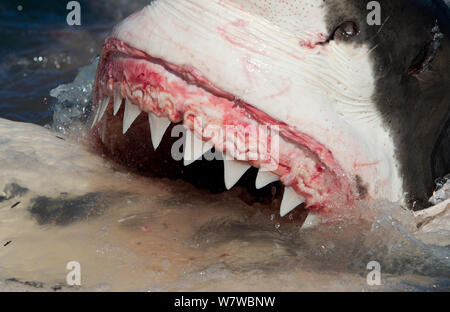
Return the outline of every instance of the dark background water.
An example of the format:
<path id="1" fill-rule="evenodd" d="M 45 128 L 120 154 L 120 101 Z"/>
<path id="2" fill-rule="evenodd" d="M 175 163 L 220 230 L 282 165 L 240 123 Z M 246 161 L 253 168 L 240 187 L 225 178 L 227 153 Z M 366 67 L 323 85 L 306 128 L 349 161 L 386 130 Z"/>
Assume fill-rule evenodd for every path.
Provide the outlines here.
<path id="1" fill-rule="evenodd" d="M 92 58 L 101 52 L 101 47 L 105 38 L 114 25 L 133 12 L 148 4 L 150 0 L 135 0 L 131 1 L 123 0 L 79 0 L 81 7 L 81 26 L 69 26 L 66 21 L 67 15 L 70 11 L 66 9 L 68 1 L 62 0 L 0 0 L 0 117 L 18 121 L 30 122 L 44 125 L 52 120 L 51 107 L 55 100 L 49 96 L 49 91 L 61 84 L 72 81 L 77 73 L 77 69 L 89 63 Z"/>

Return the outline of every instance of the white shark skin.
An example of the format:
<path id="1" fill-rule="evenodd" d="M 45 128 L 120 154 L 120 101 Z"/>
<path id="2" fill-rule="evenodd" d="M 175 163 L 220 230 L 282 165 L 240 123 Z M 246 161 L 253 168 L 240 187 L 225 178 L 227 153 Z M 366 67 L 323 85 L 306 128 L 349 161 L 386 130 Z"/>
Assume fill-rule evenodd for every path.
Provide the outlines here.
<path id="1" fill-rule="evenodd" d="M 316 0 L 275 1 L 216 0 L 157 0 L 139 12 L 126 19 L 113 30 L 111 36 L 151 55 L 177 65 L 191 65 L 217 87 L 234 95 L 273 117 L 313 137 L 331 150 L 338 163 L 350 177 L 360 176 L 371 198 L 381 198 L 396 202 L 404 199 L 402 182 L 394 155 L 394 145 L 377 112 L 372 97 L 375 92 L 373 66 L 369 56 L 374 47 L 350 45 L 333 41 L 325 45 L 317 45 L 316 42 L 324 41 L 328 34 L 325 21 L 326 9 Z"/>

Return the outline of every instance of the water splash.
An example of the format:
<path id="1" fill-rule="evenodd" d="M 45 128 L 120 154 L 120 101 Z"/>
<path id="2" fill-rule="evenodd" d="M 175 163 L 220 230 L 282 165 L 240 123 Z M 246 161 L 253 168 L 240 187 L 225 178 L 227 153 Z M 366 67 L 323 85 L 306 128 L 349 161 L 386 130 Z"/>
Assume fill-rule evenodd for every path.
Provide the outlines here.
<path id="1" fill-rule="evenodd" d="M 93 91 L 96 71 L 98 66 L 99 55 L 92 59 L 91 64 L 80 68 L 78 74 L 72 83 L 60 85 L 56 88 L 50 91 L 51 96 L 57 99 L 57 103 L 53 105 L 53 124 L 46 126 L 61 133 L 74 132 L 78 132 L 83 129 L 92 112 L 93 95 Z"/>

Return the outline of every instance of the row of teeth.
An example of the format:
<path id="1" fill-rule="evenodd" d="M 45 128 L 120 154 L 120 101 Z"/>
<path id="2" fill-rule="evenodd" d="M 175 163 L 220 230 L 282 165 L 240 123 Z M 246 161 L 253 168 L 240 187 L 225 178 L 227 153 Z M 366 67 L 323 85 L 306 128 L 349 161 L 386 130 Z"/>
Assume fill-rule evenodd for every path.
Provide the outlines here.
<path id="1" fill-rule="evenodd" d="M 199 159 L 207 152 L 212 149 L 213 145 L 206 143 L 201 144 L 200 139 L 191 131 L 187 129 L 186 136 L 186 141 L 184 147 L 184 165 L 187 166 Z M 229 191 L 252 166 L 241 161 L 231 160 L 226 160 L 224 156 L 224 176 L 225 186 Z M 148 113 L 152 144 L 155 150 L 158 148 L 166 131 L 172 122 L 167 117 L 158 117 L 152 113 Z M 280 209 L 281 218 L 287 215 L 297 207 L 305 202 L 305 198 L 296 193 L 292 187 L 285 187 L 285 189 Z M 123 122 L 123 134 L 125 134 L 137 118 L 142 112 L 139 106 L 132 104 L 130 100 L 125 97 L 125 106 Z M 259 170 L 255 183 L 256 188 L 260 189 L 270 184 L 279 180 L 279 177 L 273 173 L 268 171 Z M 110 96 L 106 96 L 99 101 L 92 126 L 92 129 L 98 121 L 101 121 L 107 109 L 111 99 Z M 123 99 L 119 91 L 115 90 L 113 100 L 114 106 L 113 115 L 117 115 L 122 105 Z M 315 225 L 319 222 L 316 215 L 310 213 L 304 224 L 304 227 Z M 105 128 L 103 130 L 103 137 L 105 132 Z M 105 119 L 103 125 L 105 127 Z M 202 146 L 202 148 L 197 147 Z"/>

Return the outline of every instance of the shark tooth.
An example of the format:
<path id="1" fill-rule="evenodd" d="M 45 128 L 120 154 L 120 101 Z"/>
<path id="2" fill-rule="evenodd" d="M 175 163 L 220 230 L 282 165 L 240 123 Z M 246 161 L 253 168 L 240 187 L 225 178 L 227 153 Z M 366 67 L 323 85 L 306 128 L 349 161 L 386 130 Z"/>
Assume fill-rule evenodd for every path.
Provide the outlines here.
<path id="1" fill-rule="evenodd" d="M 233 160 L 226 160 L 224 156 L 224 175 L 225 185 L 228 190 L 230 190 L 239 180 L 251 166 L 247 163 Z"/>
<path id="2" fill-rule="evenodd" d="M 92 122 L 91 129 L 94 127 L 97 122 L 100 110 L 100 109 L 98 106 L 95 114 L 94 119 Z"/>
<path id="3" fill-rule="evenodd" d="M 301 227 L 301 229 L 308 229 L 316 226 L 320 224 L 321 222 L 321 218 L 316 214 L 310 211 L 306 219 Z"/>
<path id="4" fill-rule="evenodd" d="M 97 104 L 95 116 L 93 122 L 91 126 L 92 129 L 95 125 L 100 119 L 99 117 L 104 105 L 104 102 L 108 103 L 110 98 L 107 95 L 106 97 L 98 101 Z M 105 109 L 106 111 L 106 108 Z"/>
<path id="5" fill-rule="evenodd" d="M 279 180 L 279 177 L 275 174 L 271 172 L 267 171 L 264 171 L 260 169 L 258 172 L 255 182 L 256 189 L 260 189 L 274 182 Z"/>
<path id="6" fill-rule="evenodd" d="M 116 116 L 118 112 L 119 111 L 122 104 L 123 98 L 122 98 L 120 93 L 120 89 L 116 88 L 114 90 L 114 116 Z"/>
<path id="7" fill-rule="evenodd" d="M 105 97 L 101 103 L 101 106 L 98 108 L 100 109 L 99 116 L 97 121 L 103 120 L 102 119 L 106 111 L 110 101 L 110 97 L 108 96 L 106 97 Z"/>
<path id="8" fill-rule="evenodd" d="M 295 209 L 296 207 L 305 202 L 305 198 L 297 194 L 293 188 L 291 187 L 285 187 L 284 193 L 282 201 L 280 208 L 280 213 L 281 217 L 285 216 Z"/>
<path id="9" fill-rule="evenodd" d="M 159 117 L 151 113 L 148 114 L 152 142 L 154 149 L 155 150 L 156 150 L 160 144 L 165 133 L 168 127 L 170 126 L 171 122 L 168 118 L 164 117 Z"/>
<path id="10" fill-rule="evenodd" d="M 200 139 L 191 131 L 187 129 L 186 135 L 186 139 L 184 147 L 184 165 L 187 166 L 191 164 L 200 158 L 208 151 L 212 149 L 213 146 L 214 145 L 208 142 L 204 142 Z"/>
<path id="11" fill-rule="evenodd" d="M 125 99 L 125 107 L 123 123 L 123 134 L 125 134 L 131 126 L 132 124 L 141 113 L 141 110 L 139 106 L 135 105 L 132 104 L 129 99 Z"/>

